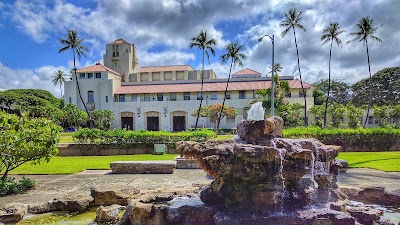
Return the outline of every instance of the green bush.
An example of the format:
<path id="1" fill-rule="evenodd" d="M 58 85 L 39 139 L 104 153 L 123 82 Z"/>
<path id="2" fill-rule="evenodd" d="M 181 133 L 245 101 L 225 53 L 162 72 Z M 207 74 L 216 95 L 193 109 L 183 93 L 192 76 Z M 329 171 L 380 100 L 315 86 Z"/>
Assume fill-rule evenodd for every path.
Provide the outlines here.
<path id="1" fill-rule="evenodd" d="M 17 182 L 16 183 L 15 178 L 9 177 L 8 177 L 4 180 L 0 180 L 0 196 L 4 196 L 6 195 L 22 193 L 27 191 L 35 186 L 35 181 L 28 178 L 22 177 L 22 179 Z"/>
<path id="2" fill-rule="evenodd" d="M 295 128 L 285 129 L 283 132 L 284 137 L 291 138 L 313 138 L 317 139 L 325 144 L 331 144 L 338 145 L 342 146 L 343 150 L 346 150 L 351 147 L 360 147 L 364 149 L 373 150 L 389 150 L 393 146 L 400 144 L 400 129 L 386 128 L 371 128 L 365 129 L 361 128 L 355 129 L 342 129 L 338 128 L 330 129 L 322 129 L 318 127 L 297 127 Z"/>

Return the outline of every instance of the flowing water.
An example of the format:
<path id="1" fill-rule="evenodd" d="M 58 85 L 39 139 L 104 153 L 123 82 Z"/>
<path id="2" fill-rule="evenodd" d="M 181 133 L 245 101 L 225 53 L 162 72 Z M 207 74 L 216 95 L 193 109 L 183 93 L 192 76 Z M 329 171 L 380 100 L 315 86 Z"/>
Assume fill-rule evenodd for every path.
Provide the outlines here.
<path id="1" fill-rule="evenodd" d="M 263 107 L 261 102 L 257 102 L 253 104 L 247 113 L 248 113 L 248 115 L 247 119 L 250 120 L 259 121 L 264 120 L 264 113 L 265 111 Z"/>

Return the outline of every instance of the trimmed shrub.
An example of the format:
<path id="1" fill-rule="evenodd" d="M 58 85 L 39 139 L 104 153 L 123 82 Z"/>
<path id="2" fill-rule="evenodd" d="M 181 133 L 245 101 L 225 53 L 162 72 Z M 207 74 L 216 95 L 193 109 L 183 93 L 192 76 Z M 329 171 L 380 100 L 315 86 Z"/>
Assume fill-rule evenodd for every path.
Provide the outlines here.
<path id="1" fill-rule="evenodd" d="M 28 178 L 22 177 L 22 179 L 17 182 L 16 183 L 15 178 L 9 177 L 8 177 L 4 180 L 0 180 L 0 196 L 3 196 L 13 194 L 23 193 L 32 188 L 35 186 L 35 181 Z"/>

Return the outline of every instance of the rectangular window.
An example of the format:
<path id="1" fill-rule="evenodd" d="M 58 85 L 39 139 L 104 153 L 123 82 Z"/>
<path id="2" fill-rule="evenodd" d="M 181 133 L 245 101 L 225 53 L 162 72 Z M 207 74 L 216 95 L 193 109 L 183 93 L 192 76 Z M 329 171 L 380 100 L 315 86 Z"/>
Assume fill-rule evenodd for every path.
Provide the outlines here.
<path id="1" fill-rule="evenodd" d="M 163 93 L 157 93 L 157 101 L 163 101 Z"/>
<path id="2" fill-rule="evenodd" d="M 72 101 L 72 98 L 70 96 L 69 98 L 69 102 L 71 105 Z"/>
<path id="3" fill-rule="evenodd" d="M 105 101 L 108 102 L 108 96 L 105 96 Z"/>
<path id="4" fill-rule="evenodd" d="M 88 79 L 92 79 L 93 77 L 93 73 L 88 73 L 87 76 L 88 74 Z"/>
<path id="5" fill-rule="evenodd" d="M 204 99 L 203 96 L 204 93 L 198 92 L 197 93 L 197 100 L 200 100 Z"/>
<path id="6" fill-rule="evenodd" d="M 239 99 L 245 99 L 246 98 L 246 94 L 245 91 L 239 91 Z"/>
<path id="7" fill-rule="evenodd" d="M 233 125 L 235 124 L 235 117 L 227 117 L 226 119 L 226 123 L 232 126 Z"/>
<path id="8" fill-rule="evenodd" d="M 101 73 L 96 73 L 95 76 L 95 78 L 101 78 Z"/>
<path id="9" fill-rule="evenodd" d="M 150 95 L 151 94 L 144 94 L 144 101 L 150 101 L 151 100 Z"/>
<path id="10" fill-rule="evenodd" d="M 256 99 L 257 97 L 256 90 L 254 90 L 253 93 L 253 99 Z"/>
<path id="11" fill-rule="evenodd" d="M 170 100 L 172 101 L 176 101 L 177 99 L 175 91 L 174 93 L 170 93 Z"/>
<path id="12" fill-rule="evenodd" d="M 374 120 L 373 116 L 369 116 L 368 119 L 368 124 L 374 124 Z"/>
<path id="13" fill-rule="evenodd" d="M 307 97 L 306 92 L 302 92 L 300 89 L 299 93 L 299 97 Z"/>
<path id="14" fill-rule="evenodd" d="M 94 101 L 94 92 L 92 91 L 88 91 L 88 101 L 89 103 L 93 103 Z"/>
<path id="15" fill-rule="evenodd" d="M 120 94 L 119 97 L 119 102 L 125 102 L 125 94 Z"/>
<path id="16" fill-rule="evenodd" d="M 285 98 L 291 98 L 291 92 L 287 92 L 286 94 L 285 92 Z"/>
<path id="17" fill-rule="evenodd" d="M 190 92 L 184 92 L 184 100 L 190 100 Z"/>
<path id="18" fill-rule="evenodd" d="M 217 92 L 211 92 L 211 97 L 210 95 L 211 100 L 217 100 Z"/>
<path id="19" fill-rule="evenodd" d="M 79 76 L 80 79 L 85 79 L 85 73 L 80 73 Z"/>
<path id="20" fill-rule="evenodd" d="M 132 94 L 131 96 L 131 100 L 132 102 L 136 102 L 137 100 L 137 94 Z"/>
<path id="21" fill-rule="evenodd" d="M 227 100 L 228 99 L 231 99 L 231 92 L 229 91 L 227 91 L 225 96 Z"/>

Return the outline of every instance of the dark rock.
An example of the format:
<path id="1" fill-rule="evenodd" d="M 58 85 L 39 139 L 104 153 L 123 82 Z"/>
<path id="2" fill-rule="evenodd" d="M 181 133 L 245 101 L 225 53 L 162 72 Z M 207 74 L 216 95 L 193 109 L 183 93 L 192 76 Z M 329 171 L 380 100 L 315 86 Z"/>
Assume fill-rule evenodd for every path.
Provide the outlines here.
<path id="1" fill-rule="evenodd" d="M 52 203 L 54 202 L 52 201 L 48 202 L 34 203 L 28 205 L 28 213 L 37 214 L 38 214 L 55 211 L 56 209 L 54 205 Z"/>
<path id="2" fill-rule="evenodd" d="M 128 205 L 129 200 L 134 198 L 138 196 L 140 192 L 141 191 L 137 189 L 132 187 L 127 186 L 123 187 L 107 186 L 99 186 L 95 187 L 91 187 L 91 195 L 94 199 L 94 205 L 98 206 L 101 205 L 105 206 L 114 204 L 123 205 Z"/>
<path id="3" fill-rule="evenodd" d="M 175 194 L 173 193 L 167 192 L 169 193 L 147 193 L 141 196 L 140 195 L 139 201 L 143 203 L 158 203 L 170 201 L 175 197 Z"/>
<path id="4" fill-rule="evenodd" d="M 5 206 L 3 210 L 0 210 L 0 223 L 14 223 L 20 221 L 27 212 L 28 208 L 29 207 L 25 204 L 19 203 L 10 203 Z"/>
<path id="5" fill-rule="evenodd" d="M 115 205 L 107 206 L 101 206 L 97 208 L 96 213 L 96 218 L 95 220 L 99 222 L 114 222 L 118 220 L 118 216 L 121 211 L 125 209 L 125 207 L 124 206 L 113 204 Z"/>
<path id="6" fill-rule="evenodd" d="M 340 159 L 336 159 L 336 163 L 338 167 L 339 172 L 346 173 L 347 171 L 348 166 L 348 162 L 344 160 Z"/>
<path id="7" fill-rule="evenodd" d="M 314 224 L 314 222 L 317 224 L 327 224 L 342 225 L 346 225 L 355 224 L 355 222 L 354 218 L 347 213 L 328 209 L 326 208 L 322 208 L 324 209 L 314 209 L 299 211 L 299 218 L 304 221 L 305 224 Z M 325 219 L 327 220 L 322 220 Z"/>
<path id="8" fill-rule="evenodd" d="M 382 198 L 383 201 L 386 202 L 391 203 L 400 204 L 400 189 L 397 189 L 397 190 L 385 192 Z"/>
<path id="9" fill-rule="evenodd" d="M 92 206 L 94 201 L 93 197 L 89 196 L 72 196 L 61 199 L 55 199 L 51 202 L 48 204 L 51 204 L 51 208 L 54 208 L 55 211 L 59 211 L 78 212 L 83 212 L 87 210 Z"/>
<path id="10" fill-rule="evenodd" d="M 110 163 L 110 167 L 112 171 L 112 173 L 117 174 L 169 174 L 173 173 L 176 167 L 176 162 L 174 161 L 116 161 Z"/>
<path id="11" fill-rule="evenodd" d="M 357 199 L 358 195 L 358 194 L 360 190 L 359 188 L 346 186 L 341 186 L 340 189 L 340 191 L 346 195 L 351 199 Z"/>
<path id="12" fill-rule="evenodd" d="M 358 194 L 357 198 L 363 200 L 367 200 L 382 199 L 385 193 L 385 188 L 383 187 L 364 187 L 366 188 L 362 188 L 358 193 Z"/>
<path id="13" fill-rule="evenodd" d="M 347 205 L 346 210 L 352 216 L 360 223 L 366 225 L 374 224 L 374 222 L 378 221 L 381 215 L 382 215 L 382 211 L 381 211 L 367 207 L 359 206 L 348 206 Z"/>

